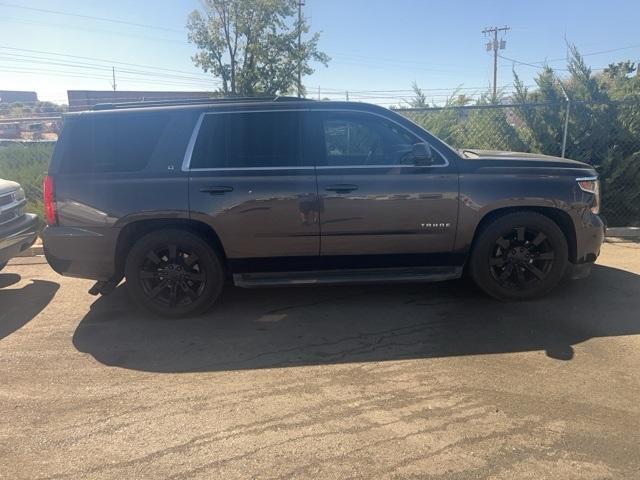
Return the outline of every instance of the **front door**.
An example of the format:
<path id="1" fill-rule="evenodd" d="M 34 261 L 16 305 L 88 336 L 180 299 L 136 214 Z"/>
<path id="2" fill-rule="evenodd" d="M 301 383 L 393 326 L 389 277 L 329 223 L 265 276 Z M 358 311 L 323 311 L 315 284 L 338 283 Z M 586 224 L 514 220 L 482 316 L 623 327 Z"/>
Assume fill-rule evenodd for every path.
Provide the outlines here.
<path id="1" fill-rule="evenodd" d="M 377 114 L 363 112 L 323 111 L 309 113 L 311 129 L 316 131 L 318 186 L 320 204 L 321 256 L 433 254 L 448 253 L 452 251 L 455 235 L 458 206 L 458 174 L 437 150 L 432 150 L 433 158 L 429 164 L 417 164 L 413 144 L 426 142 L 399 123 Z M 426 264 L 444 263 L 434 254 Z"/>
<path id="2" fill-rule="evenodd" d="M 289 111 L 208 113 L 203 115 L 189 165 L 189 196 L 191 217 L 210 225 L 218 235 L 227 256 L 230 260 L 283 257 L 317 257 L 319 253 L 319 221 L 315 170 L 310 159 L 305 159 L 301 152 L 302 133 L 300 113 Z"/>

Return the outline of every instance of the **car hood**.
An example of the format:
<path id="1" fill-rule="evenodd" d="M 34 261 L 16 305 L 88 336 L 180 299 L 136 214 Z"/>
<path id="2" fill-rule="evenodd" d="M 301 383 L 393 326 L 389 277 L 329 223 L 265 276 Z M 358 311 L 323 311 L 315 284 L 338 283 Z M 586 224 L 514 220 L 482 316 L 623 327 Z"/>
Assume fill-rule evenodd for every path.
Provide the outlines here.
<path id="1" fill-rule="evenodd" d="M 585 163 L 573 160 L 541 154 L 535 153 L 500 151 L 495 150 L 461 149 L 460 152 L 464 158 L 471 160 L 484 160 L 502 162 L 513 162 L 513 166 L 526 165 L 521 162 L 527 162 L 526 166 L 553 166 L 575 168 L 593 168 L 592 166 Z"/>
<path id="2" fill-rule="evenodd" d="M 0 179 L 0 195 L 2 195 L 13 191 L 19 188 L 20 186 L 18 183 L 11 181 Z"/>

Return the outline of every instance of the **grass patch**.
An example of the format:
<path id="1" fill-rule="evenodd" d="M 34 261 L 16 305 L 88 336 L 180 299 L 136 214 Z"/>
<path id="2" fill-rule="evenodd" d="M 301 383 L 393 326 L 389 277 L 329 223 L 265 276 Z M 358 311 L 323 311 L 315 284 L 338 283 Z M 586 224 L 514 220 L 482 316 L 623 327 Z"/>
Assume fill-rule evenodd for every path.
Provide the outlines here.
<path id="1" fill-rule="evenodd" d="M 37 214 L 42 218 L 43 214 L 42 189 L 42 181 L 47 172 L 50 159 L 54 148 L 54 144 L 44 143 L 17 143 L 8 145 L 0 145 L 0 178 L 17 182 L 21 184 L 25 191 L 28 202 L 27 207 L 29 212 Z"/>

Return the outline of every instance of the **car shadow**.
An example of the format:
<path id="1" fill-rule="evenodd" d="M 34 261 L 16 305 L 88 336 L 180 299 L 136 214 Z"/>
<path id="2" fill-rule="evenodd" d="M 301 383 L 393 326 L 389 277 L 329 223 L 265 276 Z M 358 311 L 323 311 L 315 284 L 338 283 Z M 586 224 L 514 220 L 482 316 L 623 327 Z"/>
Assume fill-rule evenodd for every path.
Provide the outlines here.
<path id="1" fill-rule="evenodd" d="M 17 283 L 21 280 L 21 276 L 19 274 L 11 273 L 0 273 L 0 289 L 8 287 Z"/>
<path id="2" fill-rule="evenodd" d="M 596 266 L 590 278 L 564 284 L 548 297 L 530 302 L 504 303 L 493 300 L 463 281 L 419 285 L 316 287 L 247 290 L 227 288 L 213 311 L 201 317 L 178 321 L 153 318 L 138 311 L 130 304 L 123 285 L 109 296 L 98 299 L 76 329 L 73 339 L 76 349 L 90 354 L 106 365 L 153 372 L 219 371 L 324 364 L 519 352 L 543 350 L 551 358 L 570 361 L 574 355 L 573 346 L 591 338 L 640 334 L 640 275 L 609 267 Z"/>
<path id="3" fill-rule="evenodd" d="M 0 340 L 1 340 L 23 327 L 43 310 L 50 302 L 59 288 L 59 284 L 50 281 L 34 280 L 27 285 L 21 288 L 7 288 L 19 282 L 21 278 L 18 274 L 0 274 Z"/>

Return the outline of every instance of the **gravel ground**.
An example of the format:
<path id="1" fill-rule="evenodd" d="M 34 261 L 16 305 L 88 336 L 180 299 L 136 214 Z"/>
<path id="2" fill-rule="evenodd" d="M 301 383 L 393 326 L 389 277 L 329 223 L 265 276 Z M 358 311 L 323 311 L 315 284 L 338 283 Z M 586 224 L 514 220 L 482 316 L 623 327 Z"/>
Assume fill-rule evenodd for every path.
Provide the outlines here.
<path id="1" fill-rule="evenodd" d="M 133 309 L 122 286 L 109 296 L 97 299 L 86 294 L 91 282 L 57 276 L 39 257 L 16 259 L 0 276 L 0 477 L 9 479 L 310 478 L 581 479 L 640 478 L 640 244 L 607 244 L 590 278 L 565 284 L 544 301 L 499 304 L 463 282 L 422 285 L 226 290 L 219 305 L 207 316 L 183 321 L 156 320 Z"/>

